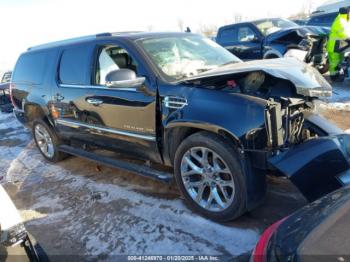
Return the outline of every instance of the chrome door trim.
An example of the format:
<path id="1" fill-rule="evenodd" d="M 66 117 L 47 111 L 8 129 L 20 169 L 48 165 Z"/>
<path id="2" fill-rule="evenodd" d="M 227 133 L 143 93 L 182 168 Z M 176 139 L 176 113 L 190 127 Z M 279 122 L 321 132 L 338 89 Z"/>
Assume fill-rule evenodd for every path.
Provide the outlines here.
<path id="1" fill-rule="evenodd" d="M 110 128 L 101 127 L 94 125 L 87 124 L 72 120 L 58 119 L 56 119 L 54 123 L 58 124 L 74 128 L 84 127 L 98 131 L 103 132 L 120 135 L 141 139 L 149 141 L 156 141 L 156 137 L 155 136 L 147 135 L 143 135 L 125 131 L 118 130 Z"/>
<path id="2" fill-rule="evenodd" d="M 121 91 L 125 91 L 136 92 L 137 90 L 137 88 L 111 88 L 102 86 L 92 85 L 85 85 L 67 84 L 60 84 L 59 87 L 62 88 L 71 88 L 86 89 L 90 89 L 107 90 L 111 91 L 114 90 Z"/>

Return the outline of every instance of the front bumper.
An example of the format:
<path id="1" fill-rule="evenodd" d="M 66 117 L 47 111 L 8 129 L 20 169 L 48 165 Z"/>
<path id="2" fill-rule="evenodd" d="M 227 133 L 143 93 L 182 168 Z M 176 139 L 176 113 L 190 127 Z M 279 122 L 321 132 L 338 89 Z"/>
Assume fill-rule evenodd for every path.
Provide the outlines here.
<path id="1" fill-rule="evenodd" d="M 269 158 L 269 163 L 275 168 L 288 177 L 293 183 L 303 194 L 308 200 L 312 201 L 321 197 L 345 185 L 350 183 L 350 135 L 345 134 L 322 137 L 312 139 Z"/>

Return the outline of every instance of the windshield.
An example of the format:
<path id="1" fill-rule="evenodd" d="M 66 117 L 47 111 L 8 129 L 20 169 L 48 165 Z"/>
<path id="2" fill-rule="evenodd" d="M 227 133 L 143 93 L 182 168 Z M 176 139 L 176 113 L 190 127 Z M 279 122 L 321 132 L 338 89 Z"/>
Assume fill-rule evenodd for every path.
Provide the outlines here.
<path id="1" fill-rule="evenodd" d="M 187 36 L 179 36 L 156 38 L 141 40 L 140 42 L 142 47 L 154 63 L 166 76 L 170 81 L 174 81 L 197 75 L 208 70 L 214 69 L 226 64 L 239 62 L 242 61 L 228 51 L 211 40 L 200 36 L 192 35 Z"/>
<path id="2" fill-rule="evenodd" d="M 294 27 L 298 27 L 299 26 L 295 23 L 289 20 L 285 19 L 263 19 L 265 20 L 261 20 L 253 22 L 262 33 L 262 34 L 266 36 L 272 33 L 279 31 L 283 29 Z"/>

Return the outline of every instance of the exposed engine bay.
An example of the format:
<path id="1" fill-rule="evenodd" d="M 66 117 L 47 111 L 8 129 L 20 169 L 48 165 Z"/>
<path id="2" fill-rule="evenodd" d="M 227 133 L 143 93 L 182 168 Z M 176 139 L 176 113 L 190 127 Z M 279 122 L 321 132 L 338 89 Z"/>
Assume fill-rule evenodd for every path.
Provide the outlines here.
<path id="1" fill-rule="evenodd" d="M 264 150 L 267 152 L 273 152 L 285 149 L 291 146 L 303 143 L 304 141 L 323 135 L 317 130 L 313 129 L 311 124 L 305 124 L 305 115 L 311 114 L 314 109 L 313 101 L 314 97 L 305 96 L 298 94 L 295 86 L 291 81 L 273 76 L 262 71 L 253 71 L 255 72 L 242 73 L 231 75 L 225 75 L 218 77 L 212 77 L 192 82 L 195 85 L 215 90 L 220 90 L 224 92 L 242 94 L 261 98 L 267 101 L 265 113 L 265 126 L 251 130 L 245 137 L 246 147 L 249 150 Z"/>
<path id="2" fill-rule="evenodd" d="M 201 85 L 211 89 L 220 90 L 228 92 L 233 92 L 245 94 L 259 97 L 265 99 L 273 98 L 278 100 L 281 96 L 282 97 L 305 98 L 297 93 L 295 87 L 290 81 L 282 79 L 277 78 L 267 74 L 261 71 L 254 71 L 256 72 L 243 73 L 234 75 L 230 75 L 219 77 L 221 78 L 216 77 L 212 79 L 206 79 L 205 81 L 201 81 Z"/>

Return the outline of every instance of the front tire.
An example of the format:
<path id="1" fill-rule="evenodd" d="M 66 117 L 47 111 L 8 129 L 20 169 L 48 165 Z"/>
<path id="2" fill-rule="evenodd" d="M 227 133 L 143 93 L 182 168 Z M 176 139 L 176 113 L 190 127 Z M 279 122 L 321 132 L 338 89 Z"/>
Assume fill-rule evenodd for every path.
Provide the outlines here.
<path id="1" fill-rule="evenodd" d="M 176 152 L 174 161 L 175 177 L 178 186 L 182 194 L 191 208 L 212 220 L 224 222 L 232 220 L 242 215 L 245 210 L 246 204 L 246 190 L 244 170 L 237 151 L 228 143 L 223 138 L 207 132 L 200 132 L 192 135 L 183 141 Z"/>
<path id="2" fill-rule="evenodd" d="M 49 127 L 48 124 L 41 120 L 38 120 L 34 122 L 32 131 L 35 142 L 40 152 L 45 158 L 46 159 L 51 162 L 58 162 L 62 160 L 68 156 L 64 152 L 60 152 L 57 147 L 61 144 L 60 140 L 52 128 Z"/>

